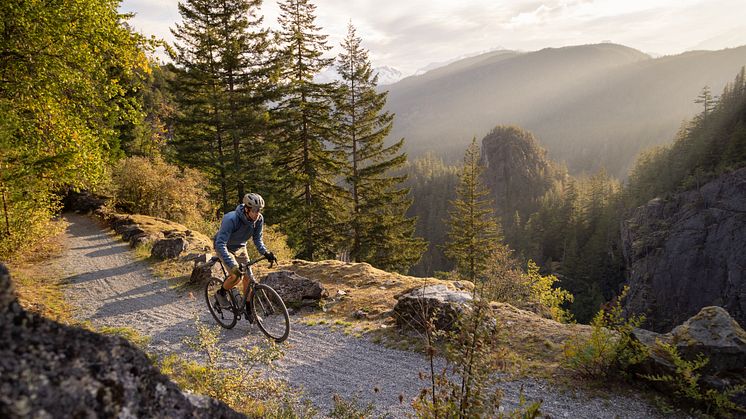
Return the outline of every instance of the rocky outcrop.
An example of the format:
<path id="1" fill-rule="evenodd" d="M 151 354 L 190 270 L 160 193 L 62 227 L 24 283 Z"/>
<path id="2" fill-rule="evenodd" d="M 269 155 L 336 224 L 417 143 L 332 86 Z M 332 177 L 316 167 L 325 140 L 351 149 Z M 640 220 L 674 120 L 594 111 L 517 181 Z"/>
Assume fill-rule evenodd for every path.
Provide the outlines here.
<path id="1" fill-rule="evenodd" d="M 511 223 L 516 210 L 523 216 L 527 216 L 536 210 L 538 201 L 552 185 L 553 180 L 559 175 L 546 157 L 546 151 L 540 147 L 532 134 L 517 127 L 497 126 L 482 141 L 482 159 L 485 166 L 484 177 L 486 186 L 490 189 L 496 206 L 497 214 L 502 217 L 504 223 Z"/>
<path id="2" fill-rule="evenodd" d="M 629 313 L 644 313 L 647 317 L 646 328 L 660 332 L 669 330 L 695 314 L 704 307 L 714 305 L 723 307 L 743 327 L 746 323 L 746 168 L 719 177 L 696 190 L 681 193 L 666 199 L 656 198 L 638 209 L 622 225 L 623 250 L 627 266 L 629 290 L 625 308 Z"/>
<path id="3" fill-rule="evenodd" d="M 221 402 L 200 396 L 184 394 L 177 386 L 155 368 L 144 353 L 122 338 L 105 336 L 82 329 L 63 325 L 23 310 L 15 297 L 9 275 L 5 267 L 0 263 L 0 418 L 25 417 L 212 417 L 235 418 L 243 417 Z"/>
<path id="4" fill-rule="evenodd" d="M 650 357 L 644 362 L 636 367 L 638 374 L 652 374 L 675 375 L 675 367 L 672 361 L 660 347 L 659 343 L 671 344 L 684 359 L 695 360 L 700 355 L 708 358 L 708 363 L 698 372 L 702 374 L 701 383 L 706 387 L 723 390 L 730 386 L 746 383 L 746 331 L 721 307 L 710 306 L 702 309 L 699 313 L 673 329 L 670 333 L 662 334 L 636 328 L 633 332 L 634 337 L 650 349 Z M 741 394 L 737 400 L 746 406 L 746 394 Z"/>
<path id="5" fill-rule="evenodd" d="M 270 273 L 260 282 L 274 288 L 287 305 L 293 306 L 314 305 L 318 303 L 320 299 L 328 296 L 328 293 L 319 281 L 306 278 L 291 271 L 282 270 Z"/>
<path id="6" fill-rule="evenodd" d="M 400 328 L 421 331 L 426 330 L 427 320 L 432 319 L 434 328 L 447 331 L 455 329 L 458 319 L 472 299 L 468 292 L 451 290 L 444 285 L 431 285 L 409 291 L 399 296 L 393 314 L 397 324 Z"/>
<path id="7" fill-rule="evenodd" d="M 210 251 L 212 246 L 209 239 L 205 236 L 187 229 L 183 226 L 168 220 L 140 215 L 129 215 L 113 213 L 105 213 L 100 211 L 96 213 L 118 234 L 134 248 L 144 244 L 152 244 L 151 257 L 162 260 L 166 259 L 185 258 L 192 259 L 203 252 Z"/>

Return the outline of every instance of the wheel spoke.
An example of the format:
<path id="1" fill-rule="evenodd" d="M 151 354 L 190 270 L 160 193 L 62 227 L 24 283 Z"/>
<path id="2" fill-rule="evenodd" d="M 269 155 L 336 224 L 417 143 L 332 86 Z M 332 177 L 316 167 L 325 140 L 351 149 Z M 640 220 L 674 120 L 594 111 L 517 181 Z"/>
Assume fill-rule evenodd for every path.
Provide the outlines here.
<path id="1" fill-rule="evenodd" d="M 282 300 L 274 290 L 264 284 L 259 284 L 255 288 L 252 298 L 252 304 L 259 328 L 269 337 L 279 342 L 285 341 L 289 333 L 289 319 L 286 308 Z"/>

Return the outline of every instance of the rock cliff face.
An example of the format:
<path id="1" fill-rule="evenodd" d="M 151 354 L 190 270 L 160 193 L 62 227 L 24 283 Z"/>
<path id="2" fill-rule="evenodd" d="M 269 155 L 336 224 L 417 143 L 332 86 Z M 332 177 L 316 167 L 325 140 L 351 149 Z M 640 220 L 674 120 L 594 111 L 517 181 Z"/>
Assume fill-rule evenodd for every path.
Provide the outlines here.
<path id="1" fill-rule="evenodd" d="M 664 333 L 698 312 L 703 307 L 713 305 L 724 307 L 741 326 L 746 325 L 746 167 L 714 179 L 698 189 L 681 193 L 666 199 L 657 198 L 638 208 L 622 226 L 623 249 L 627 266 L 630 289 L 626 304 L 626 311 L 646 314 L 649 322 L 644 327 Z"/>
<path id="2" fill-rule="evenodd" d="M 180 418 L 191 417 L 209 417 L 232 418 L 244 417 L 222 403 L 210 398 L 185 394 L 172 382 L 152 366 L 146 355 L 122 338 L 105 336 L 75 327 L 66 326 L 25 311 L 20 306 L 14 294 L 8 270 L 0 263 L 0 418 L 27 417 L 121 417 L 125 418 L 148 417 Z"/>
<path id="3" fill-rule="evenodd" d="M 482 159 L 485 166 L 484 176 L 486 185 L 492 192 L 498 215 L 502 217 L 503 224 L 512 222 L 513 215 L 517 210 L 522 217 L 535 211 L 538 200 L 552 185 L 552 180 L 559 175 L 546 157 L 546 151 L 540 147 L 532 134 L 517 127 L 497 126 L 482 141 Z"/>

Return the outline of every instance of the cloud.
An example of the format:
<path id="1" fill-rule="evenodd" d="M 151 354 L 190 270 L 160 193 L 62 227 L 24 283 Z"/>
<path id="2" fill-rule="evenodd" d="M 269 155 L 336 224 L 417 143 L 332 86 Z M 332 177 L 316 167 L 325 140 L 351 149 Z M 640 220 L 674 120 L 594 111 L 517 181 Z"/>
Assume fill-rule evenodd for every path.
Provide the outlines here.
<path id="1" fill-rule="evenodd" d="M 375 66 L 388 65 L 408 74 L 432 62 L 447 61 L 455 57 L 492 49 L 500 45 L 510 49 L 529 50 L 568 45 L 593 43 L 609 40 L 642 50 L 663 53 L 678 53 L 709 40 L 705 45 L 710 48 L 721 48 L 741 41 L 736 31 L 745 31 L 746 9 L 740 0 L 513 0 L 509 1 L 479 0 L 454 1 L 450 0 L 312 0 L 317 7 L 317 23 L 328 36 L 328 43 L 338 52 L 339 44 L 346 34 L 347 22 L 352 20 Z M 178 0 L 124 0 L 120 10 L 138 12 L 131 22 L 136 29 L 172 40 L 169 30 L 180 19 L 177 8 Z M 265 0 L 262 8 L 266 26 L 275 27 L 279 9 L 275 0 Z M 732 28 L 733 36 L 721 35 Z"/>

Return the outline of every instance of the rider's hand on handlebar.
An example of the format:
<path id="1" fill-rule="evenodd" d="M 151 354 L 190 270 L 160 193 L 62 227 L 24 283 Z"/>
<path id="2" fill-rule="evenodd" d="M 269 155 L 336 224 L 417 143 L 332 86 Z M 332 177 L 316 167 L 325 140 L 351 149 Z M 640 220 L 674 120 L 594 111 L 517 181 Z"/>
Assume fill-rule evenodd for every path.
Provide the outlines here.
<path id="1" fill-rule="evenodd" d="M 272 264 L 276 263 L 277 262 L 277 258 L 275 256 L 272 252 L 268 252 L 264 255 L 268 261 Z"/>

